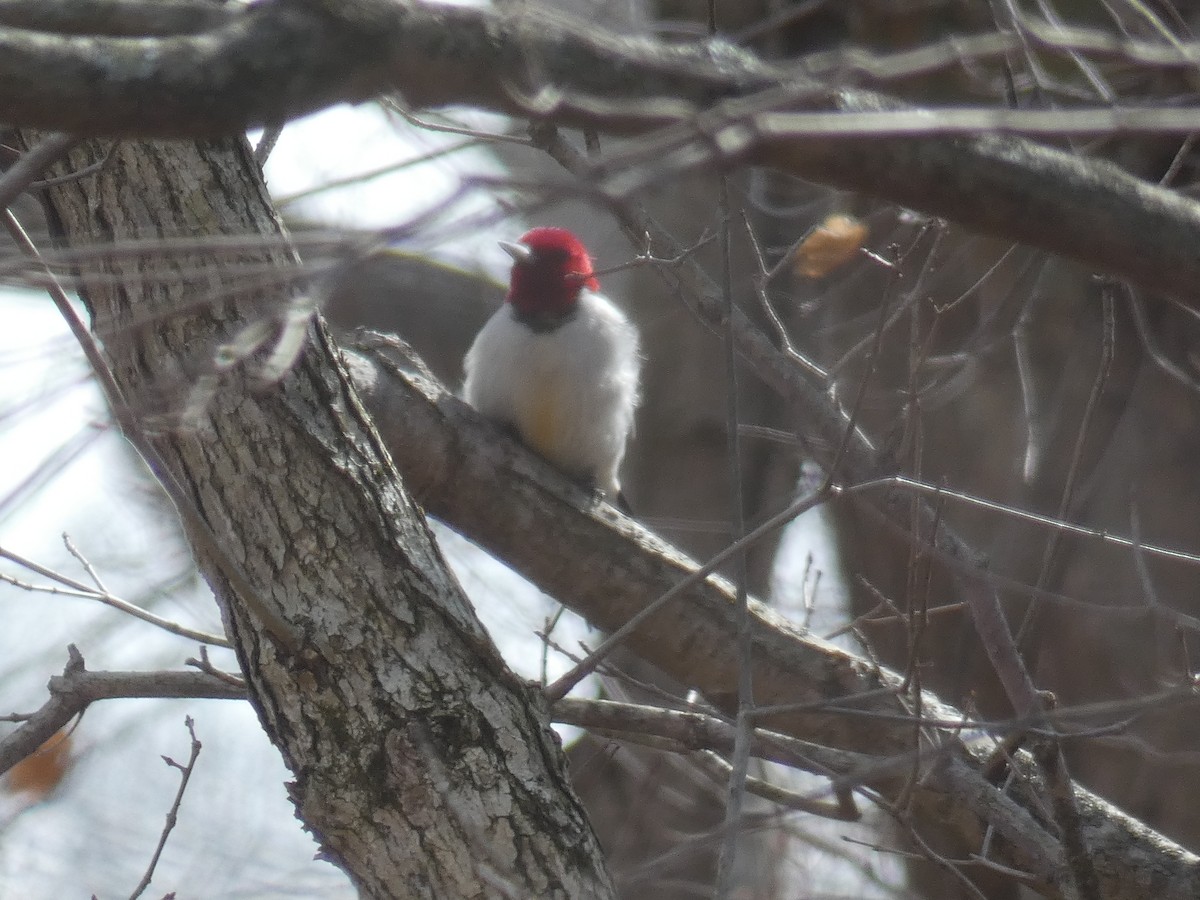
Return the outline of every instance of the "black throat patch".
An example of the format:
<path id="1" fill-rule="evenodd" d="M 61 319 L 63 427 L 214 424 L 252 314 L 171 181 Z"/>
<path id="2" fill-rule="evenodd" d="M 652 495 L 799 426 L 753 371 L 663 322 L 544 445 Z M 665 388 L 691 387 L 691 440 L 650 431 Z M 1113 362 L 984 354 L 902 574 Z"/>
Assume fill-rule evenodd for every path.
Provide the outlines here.
<path id="1" fill-rule="evenodd" d="M 551 332 L 573 320 L 578 313 L 578 305 L 574 304 L 564 311 L 532 311 L 524 312 L 513 306 L 512 311 L 516 320 L 538 334 Z"/>

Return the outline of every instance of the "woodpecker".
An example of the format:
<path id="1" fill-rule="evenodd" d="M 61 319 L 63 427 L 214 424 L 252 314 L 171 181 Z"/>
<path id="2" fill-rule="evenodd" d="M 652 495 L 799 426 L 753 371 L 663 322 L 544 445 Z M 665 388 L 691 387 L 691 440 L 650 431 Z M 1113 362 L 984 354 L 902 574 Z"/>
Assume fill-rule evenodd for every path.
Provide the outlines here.
<path id="1" fill-rule="evenodd" d="M 609 500 L 625 507 L 617 478 L 639 398 L 640 355 L 637 330 L 621 310 L 601 294 L 588 252 L 576 236 L 563 228 L 541 227 L 529 231 L 516 242 L 501 242 L 501 247 L 514 259 L 505 304 L 485 323 L 465 357 L 464 399 L 483 415 L 514 428 L 523 442 L 564 472 L 606 494 Z"/>

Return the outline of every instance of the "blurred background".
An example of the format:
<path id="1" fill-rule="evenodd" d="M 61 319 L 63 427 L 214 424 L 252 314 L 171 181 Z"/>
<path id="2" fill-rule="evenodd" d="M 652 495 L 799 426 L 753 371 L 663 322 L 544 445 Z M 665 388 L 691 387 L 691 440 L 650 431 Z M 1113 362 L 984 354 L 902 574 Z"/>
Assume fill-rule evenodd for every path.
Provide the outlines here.
<path id="1" fill-rule="evenodd" d="M 1197 312 L 1035 250 L 980 237 L 942 220 L 766 171 L 742 169 L 729 175 L 735 299 L 763 325 L 781 330 L 821 371 L 821 387 L 849 407 L 892 468 L 925 488 L 943 520 L 986 559 L 1037 686 L 1055 692 L 1060 709 L 1089 708 L 1066 747 L 1073 776 L 1193 850 L 1200 849 L 1196 708 L 1163 703 L 1161 693 L 1190 679 L 1200 611 L 1200 492 Z M 462 109 L 412 120 L 387 103 L 336 108 L 285 127 L 264 169 L 268 187 L 295 234 L 377 232 L 389 247 L 340 269 L 324 313 L 335 329 L 367 326 L 401 333 L 448 386 L 458 387 L 464 350 L 502 296 L 508 258 L 495 245 L 537 223 L 567 226 L 582 236 L 601 271 L 629 262 L 642 250 L 620 232 L 613 204 L 595 202 L 514 123 Z M 288 776 L 246 703 L 123 700 L 92 706 L 58 750 L 6 783 L 0 802 L 0 894 L 17 898 L 128 894 L 146 866 L 179 778 L 159 757 L 187 758 L 186 714 L 205 746 L 154 884 L 186 897 L 352 897 L 346 878 L 314 855 L 283 790 Z M 66 328 L 37 289 L 3 288 L 0 304 L 0 548 L 85 582 L 84 564 L 63 545 L 64 532 L 113 593 L 191 627 L 220 633 L 219 615 L 163 502 L 117 437 Z M 795 621 L 893 667 L 919 669 L 923 685 L 963 709 L 999 720 L 1010 712 L 943 567 L 848 498 L 820 507 L 751 552 L 750 589 Z M 701 561 L 729 543 L 729 486 L 721 344 L 645 264 L 602 276 L 603 288 L 637 320 L 646 352 L 645 395 L 622 481 L 640 520 Z M 1155 45 L 1192 39 L 1195 3 L 1008 3 L 757 0 L 715 5 L 720 34 L 774 58 L 865 48 L 881 54 L 1014 28 L 1023 15 Z M 677 759 L 568 732 L 574 776 L 628 898 L 708 897 L 715 849 L 700 837 L 721 820 L 724 790 Z M 48 581 L 9 557 L 0 570 L 0 713 L 35 710 L 74 642 L 92 670 L 180 668 L 198 647 L 92 601 L 26 587 Z M 1052 109 L 1112 103 L 1195 103 L 1194 72 L 1029 49 L 999 58 L 946 63 L 903 77 L 873 77 L 826 62 L 831 82 L 871 86 L 913 102 Z M 908 845 L 877 820 L 849 827 L 783 814 L 749 837 L 743 859 L 751 897 L 954 897 L 970 893 L 936 866 L 901 858 Z M 437 529 L 447 555 L 509 663 L 529 678 L 555 677 L 570 664 L 535 635 L 553 620 L 553 641 L 568 649 L 598 636 L 507 568 L 446 528 Z M 806 426 L 748 368 L 741 373 L 742 485 L 751 525 L 790 504 L 813 450 Z M 722 224 L 716 176 L 690 175 L 659 184 L 635 198 L 676 248 L 691 248 L 714 279 L 721 269 L 712 236 Z M 1191 138 L 1117 138 L 1056 145 L 1107 160 L 1191 196 L 1196 186 Z M 573 3 L 608 27 L 699 41 L 707 32 L 707 3 Z M 970 874 L 986 897 L 1020 897 L 1013 882 L 985 871 Z M 1047 523 L 1060 520 L 1131 539 L 1129 548 Z M 928 839 L 953 860 L 973 851 L 930 832 Z M 236 669 L 231 653 L 212 651 L 216 665 Z M 598 152 L 620 154 L 623 145 L 600 138 Z M 582 151 L 584 135 L 563 135 Z M 18 214 L 37 222 L 30 202 Z"/>

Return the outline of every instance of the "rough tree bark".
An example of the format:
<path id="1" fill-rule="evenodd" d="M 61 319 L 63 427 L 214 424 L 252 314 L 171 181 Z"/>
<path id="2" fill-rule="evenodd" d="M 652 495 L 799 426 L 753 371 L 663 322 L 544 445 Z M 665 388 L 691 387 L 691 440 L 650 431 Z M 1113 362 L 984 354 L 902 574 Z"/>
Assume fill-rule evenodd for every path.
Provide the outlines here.
<path id="1" fill-rule="evenodd" d="M 534 693 L 505 667 L 453 578 L 346 380 L 323 327 L 313 325 L 299 363 L 276 386 L 252 392 L 243 373 L 224 378 L 198 420 L 158 432 L 153 441 L 199 515 L 189 528 L 207 530 L 228 556 L 223 562 L 199 554 L 234 641 L 261 720 L 297 778 L 291 790 L 299 814 L 334 860 L 368 897 L 605 897 L 613 891 L 595 836 L 563 773 L 563 756 Z M 122 393 L 144 424 L 179 406 L 182 391 L 235 329 L 288 299 L 281 288 L 236 283 L 239 265 L 277 265 L 280 285 L 298 262 L 284 250 L 230 250 L 220 257 L 199 251 L 105 254 L 114 243 L 154 237 L 226 235 L 284 237 L 254 162 L 241 139 L 205 144 L 121 144 L 101 173 L 61 184 L 46 194 L 53 224 L 70 246 L 96 250 L 96 264 L 81 267 L 83 293 Z M 88 144 L 74 151 L 60 174 L 96 161 L 107 148 Z M 248 601 L 264 605 L 283 622 L 272 634 Z"/>

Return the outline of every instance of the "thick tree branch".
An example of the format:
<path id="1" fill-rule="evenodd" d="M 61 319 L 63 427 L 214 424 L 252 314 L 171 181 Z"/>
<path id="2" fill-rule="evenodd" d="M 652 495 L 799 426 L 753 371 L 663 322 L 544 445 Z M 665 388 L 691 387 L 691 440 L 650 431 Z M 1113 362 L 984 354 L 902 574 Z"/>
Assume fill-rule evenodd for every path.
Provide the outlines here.
<path id="1" fill-rule="evenodd" d="M 199 33 L 229 22 L 239 12 L 235 4 L 222 5 L 202 0 L 54 0 L 50 3 L 39 0 L 3 0 L 0 4 L 0 23 L 13 28 L 66 35 L 99 36 L 167 36 Z"/>
<path id="2" fill-rule="evenodd" d="M 619 134 L 653 136 L 634 152 L 657 163 L 643 175 L 624 154 L 612 162 L 607 187 L 620 193 L 641 189 L 646 179 L 692 167 L 747 162 L 772 166 L 803 178 L 880 197 L 958 222 L 981 232 L 1054 251 L 1095 269 L 1189 300 L 1200 275 L 1200 212 L 1193 201 L 1138 180 L 1115 166 L 996 134 L 1023 122 L 1002 111 L 974 111 L 980 118 L 957 125 L 930 110 L 914 112 L 874 93 L 841 89 L 797 73 L 803 67 L 777 68 L 724 43 L 683 46 L 606 32 L 539 9 L 535 14 L 369 0 L 338 2 L 268 0 L 219 17 L 201 33 L 182 23 L 167 37 L 120 38 L 73 34 L 71 23 L 57 20 L 60 33 L 28 29 L 30 0 L 0 0 L 0 121 L 93 135 L 211 136 L 284 121 L 341 101 L 355 102 L 396 90 L 412 108 L 462 104 Z M 1180 109 L 1129 114 L 1108 109 L 1072 112 L 1096 124 L 1084 128 L 1107 134 L 1139 127 L 1176 132 L 1194 127 L 1194 117 Z M 992 136 L 946 138 L 946 129 L 992 131 Z M 796 117 L 801 110 L 823 111 L 821 117 Z"/>
<path id="3" fill-rule="evenodd" d="M 24 0 L 0 0 L 0 121 L 45 128 L 59 116 L 73 123 L 59 128 L 89 135 L 178 137 L 226 134 L 257 125 L 285 121 L 342 101 L 354 102 L 397 90 L 413 108 L 468 103 L 520 114 L 528 111 L 528 100 L 550 84 L 586 96 L 603 97 L 609 124 L 631 128 L 677 121 L 714 97 L 777 84 L 779 72 L 730 47 L 710 51 L 621 36 L 540 8 L 535 15 L 378 0 L 269 0 L 249 6 L 202 33 L 140 38 L 78 36 L 72 27 L 59 34 L 21 27 L 29 12 Z M 561 105 L 555 90 L 536 101 Z M 47 115 L 46 103 L 59 103 L 57 114 Z M 635 112 L 621 111 L 621 103 L 633 104 Z"/>
<path id="4" fill-rule="evenodd" d="M 540 587 L 598 626 L 611 632 L 695 569 L 695 564 L 605 505 L 594 505 L 592 499 L 437 385 L 377 356 L 382 372 L 356 366 L 357 378 L 393 457 L 420 502 L 434 514 L 513 565 Z M 785 710 L 756 718 L 756 725 L 839 750 L 907 759 L 912 745 L 912 720 L 897 692 L 904 679 L 799 630 L 760 604 L 752 604 L 753 675 L 758 706 L 785 705 Z M 926 693 L 922 698 L 923 717 L 942 722 L 929 772 L 914 788 L 914 804 L 980 841 L 988 823 L 1005 839 L 996 846 L 999 861 L 1037 874 L 1048 885 L 1064 877 L 1062 849 L 1048 835 L 1039 802 L 1026 795 L 1014 802 L 980 774 L 994 744 L 983 732 L 973 732 L 965 746 L 961 743 L 960 714 Z M 730 639 L 737 607 L 729 585 L 709 577 L 652 617 L 628 639 L 631 649 L 731 714 L 736 713 L 737 653 Z M 1087 791 L 1076 787 L 1082 832 L 1095 861 L 1105 897 L 1188 898 L 1200 890 L 1200 860 Z M 912 766 L 873 772 L 861 782 L 886 792 L 901 785 Z M 1041 781 L 1034 764 L 1021 773 L 1033 783 Z"/>

